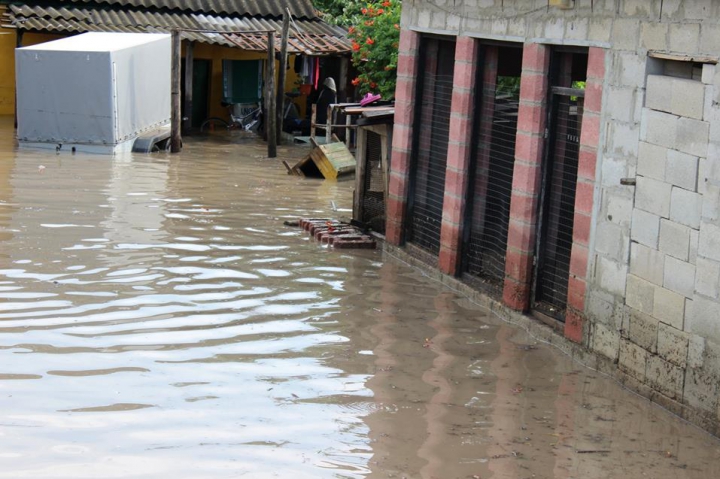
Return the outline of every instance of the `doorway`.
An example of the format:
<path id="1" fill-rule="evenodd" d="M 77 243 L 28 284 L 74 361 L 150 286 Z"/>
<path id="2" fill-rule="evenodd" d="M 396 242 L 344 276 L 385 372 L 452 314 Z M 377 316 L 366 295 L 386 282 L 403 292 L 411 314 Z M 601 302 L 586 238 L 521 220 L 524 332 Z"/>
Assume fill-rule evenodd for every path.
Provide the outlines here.
<path id="1" fill-rule="evenodd" d="M 541 188 L 539 226 L 536 248 L 533 309 L 564 323 L 567 300 L 571 253 L 573 238 L 574 216 L 579 154 L 579 149 L 587 67 L 587 51 L 556 50 L 551 59 L 551 82 L 546 147 Z"/>

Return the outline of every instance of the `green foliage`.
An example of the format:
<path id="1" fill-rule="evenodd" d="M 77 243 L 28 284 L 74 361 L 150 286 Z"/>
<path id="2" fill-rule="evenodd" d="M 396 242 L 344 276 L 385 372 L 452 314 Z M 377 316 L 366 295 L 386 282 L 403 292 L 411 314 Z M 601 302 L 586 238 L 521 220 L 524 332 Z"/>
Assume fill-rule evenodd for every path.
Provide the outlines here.
<path id="1" fill-rule="evenodd" d="M 361 0 L 314 0 L 314 5 L 320 12 L 323 20 L 329 23 L 347 27 L 356 24 L 358 19 L 361 15 L 360 11 L 363 7 L 365 2 Z"/>
<path id="2" fill-rule="evenodd" d="M 398 48 L 399 41 L 401 4 L 401 0 L 387 0 L 367 3 L 358 11 L 359 15 L 356 22 L 349 29 L 353 50 L 353 64 L 360 74 L 351 82 L 357 87 L 362 95 L 368 92 L 379 93 L 385 100 L 394 97 L 397 74 Z"/>

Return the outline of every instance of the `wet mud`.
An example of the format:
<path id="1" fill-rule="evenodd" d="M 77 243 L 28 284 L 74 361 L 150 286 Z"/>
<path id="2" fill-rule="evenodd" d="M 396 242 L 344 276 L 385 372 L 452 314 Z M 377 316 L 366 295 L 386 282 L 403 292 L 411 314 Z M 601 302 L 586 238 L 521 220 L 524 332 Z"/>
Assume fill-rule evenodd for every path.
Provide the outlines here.
<path id="1" fill-rule="evenodd" d="M 707 478 L 720 477 L 720 442 L 592 371 L 586 369 L 404 265 L 384 258 L 379 251 L 335 251 L 322 247 L 297 228 L 282 225 L 300 216 L 350 216 L 353 184 L 289 177 L 279 161 L 264 159 L 264 145 L 241 136 L 188 139 L 182 155 L 143 155 L 114 158 L 16 149 L 9 120 L 0 121 L 0 477 L 129 478 L 261 477 L 341 478 Z M 296 147 L 282 147 L 279 153 L 292 161 L 303 155 Z"/>

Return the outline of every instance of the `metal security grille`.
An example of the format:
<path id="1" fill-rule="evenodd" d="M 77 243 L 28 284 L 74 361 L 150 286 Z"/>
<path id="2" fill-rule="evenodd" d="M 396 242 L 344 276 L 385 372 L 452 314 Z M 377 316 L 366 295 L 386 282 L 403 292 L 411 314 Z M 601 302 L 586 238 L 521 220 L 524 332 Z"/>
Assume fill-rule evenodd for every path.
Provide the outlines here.
<path id="1" fill-rule="evenodd" d="M 382 137 L 377 133 L 370 131 L 366 131 L 365 157 L 366 161 L 363 187 L 364 191 L 362 197 L 361 221 L 365 224 L 370 226 L 372 230 L 384 234 L 385 230 L 385 188 L 386 182 L 382 162 Z"/>
<path id="2" fill-rule="evenodd" d="M 474 124 L 474 136 L 469 189 L 469 208 L 465 226 L 465 244 L 463 252 L 463 271 L 471 276 L 471 280 L 479 279 L 482 285 L 491 291 L 500 293 L 505 275 L 505 261 L 515 156 L 515 143 L 519 102 L 520 77 L 500 75 L 505 71 L 519 72 L 521 68 L 521 55 L 513 54 L 515 49 L 487 47 L 483 60 L 484 67 L 483 80 L 476 88 L 478 99 Z"/>
<path id="3" fill-rule="evenodd" d="M 567 304 L 568 283 L 573 233 L 575 199 L 579 151 L 579 143 L 583 110 L 583 92 L 567 88 L 553 88 L 551 118 L 550 116 L 551 134 L 543 183 L 541 227 L 541 234 L 538 250 L 538 258 L 535 291 L 535 309 L 563 321 Z"/>
<path id="4" fill-rule="evenodd" d="M 413 162 L 410 194 L 409 198 L 407 240 L 434 255 L 439 254 L 448 142 L 453 79 L 455 43 L 451 41 L 432 38 L 422 38 L 420 57 L 421 71 L 416 99 L 415 137 L 413 144 Z"/>

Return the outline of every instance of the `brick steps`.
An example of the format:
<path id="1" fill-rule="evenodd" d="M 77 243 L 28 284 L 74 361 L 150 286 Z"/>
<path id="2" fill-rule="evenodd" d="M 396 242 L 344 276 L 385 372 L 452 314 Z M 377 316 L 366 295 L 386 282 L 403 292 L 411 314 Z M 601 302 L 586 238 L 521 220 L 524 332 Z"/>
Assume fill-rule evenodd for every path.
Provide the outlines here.
<path id="1" fill-rule="evenodd" d="M 310 219 L 300 218 L 298 226 L 309 233 L 313 238 L 321 244 L 340 249 L 375 249 L 377 245 L 375 239 L 371 236 L 363 233 L 357 228 L 351 225 L 335 220 L 324 218 L 312 218 Z"/>

